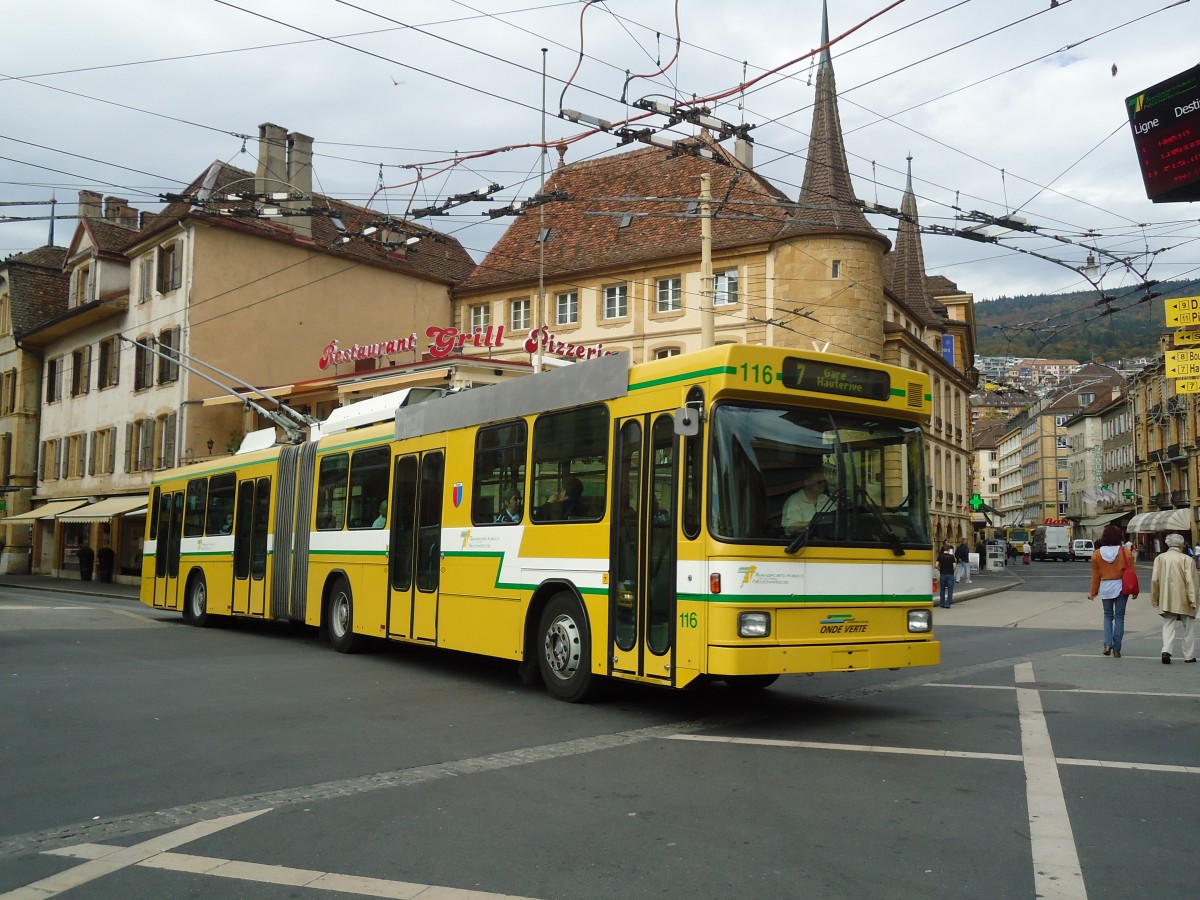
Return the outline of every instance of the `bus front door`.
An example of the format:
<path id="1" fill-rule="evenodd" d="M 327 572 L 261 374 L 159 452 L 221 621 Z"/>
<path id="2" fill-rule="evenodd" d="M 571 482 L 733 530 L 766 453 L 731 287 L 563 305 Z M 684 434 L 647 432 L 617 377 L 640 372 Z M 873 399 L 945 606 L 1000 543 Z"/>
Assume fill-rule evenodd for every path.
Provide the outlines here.
<path id="1" fill-rule="evenodd" d="M 622 420 L 618 426 L 610 551 L 610 636 L 613 673 L 626 673 L 671 683 L 673 670 L 676 596 L 677 494 L 676 437 L 671 413 Z"/>
<path id="2" fill-rule="evenodd" d="M 182 490 L 172 493 L 161 493 L 159 500 L 156 541 L 154 608 L 180 609 L 179 578 L 184 502 L 184 492 Z"/>
<path id="3" fill-rule="evenodd" d="M 389 547 L 389 596 L 388 635 L 436 642 L 441 562 L 441 529 L 444 476 L 444 453 L 440 449 L 397 458 L 395 462 L 391 505 L 392 519 Z"/>
<path id="4" fill-rule="evenodd" d="M 257 616 L 264 616 L 267 579 L 267 544 L 271 478 L 246 479 L 239 484 L 233 532 L 234 539 L 233 558 L 233 590 L 232 609 L 235 614 Z"/>

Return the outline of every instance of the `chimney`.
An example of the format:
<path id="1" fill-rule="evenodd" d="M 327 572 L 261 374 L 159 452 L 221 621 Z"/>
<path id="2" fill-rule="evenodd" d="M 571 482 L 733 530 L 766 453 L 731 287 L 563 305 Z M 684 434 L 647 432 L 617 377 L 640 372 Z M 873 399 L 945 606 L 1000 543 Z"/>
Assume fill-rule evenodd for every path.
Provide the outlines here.
<path id="1" fill-rule="evenodd" d="M 748 136 L 739 136 L 735 142 L 734 151 L 735 158 L 748 170 L 753 170 L 753 139 Z"/>
<path id="2" fill-rule="evenodd" d="M 132 229 L 137 227 L 137 215 L 130 205 L 128 199 L 112 196 L 104 198 L 104 218 L 116 224 Z"/>
<path id="3" fill-rule="evenodd" d="M 102 216 L 101 207 L 102 197 L 100 193 L 88 190 L 80 190 L 78 196 L 78 215 L 80 219 L 87 218 L 99 218 Z"/>
<path id="4" fill-rule="evenodd" d="M 302 199 L 289 204 L 292 208 L 300 209 L 312 206 L 312 137 L 296 132 L 288 133 L 287 177 L 293 192 L 302 195 Z M 285 221 L 298 235 L 311 238 L 312 234 L 312 224 L 310 216 L 291 216 Z"/>
<path id="5" fill-rule="evenodd" d="M 290 191 L 287 181 L 287 167 L 285 161 L 287 143 L 285 129 L 271 123 L 264 123 L 259 125 L 259 139 L 258 160 L 254 188 L 255 194 L 268 195 L 273 193 Z"/>

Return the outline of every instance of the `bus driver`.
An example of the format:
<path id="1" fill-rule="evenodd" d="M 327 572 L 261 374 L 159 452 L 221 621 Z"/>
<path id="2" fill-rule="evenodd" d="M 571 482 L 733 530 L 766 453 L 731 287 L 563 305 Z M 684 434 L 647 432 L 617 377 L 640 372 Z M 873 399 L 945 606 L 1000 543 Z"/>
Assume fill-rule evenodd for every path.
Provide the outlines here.
<path id="1" fill-rule="evenodd" d="M 808 525 L 812 518 L 818 513 L 833 510 L 835 501 L 826 493 L 827 479 L 822 467 L 812 467 L 803 471 L 801 488 L 785 501 L 782 513 L 782 523 L 785 534 L 795 534 Z"/>

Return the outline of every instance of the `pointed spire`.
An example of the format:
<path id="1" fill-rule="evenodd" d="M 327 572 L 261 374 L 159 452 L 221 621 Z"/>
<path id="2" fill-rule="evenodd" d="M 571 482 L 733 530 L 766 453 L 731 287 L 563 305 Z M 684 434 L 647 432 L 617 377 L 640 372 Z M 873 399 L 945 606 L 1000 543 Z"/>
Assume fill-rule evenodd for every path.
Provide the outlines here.
<path id="1" fill-rule="evenodd" d="M 828 13 L 827 4 L 827 0 L 823 0 L 822 5 L 822 20 L 821 43 L 822 48 L 818 70 L 821 71 L 832 68 L 831 56 L 827 45 L 829 41 Z"/>
<path id="2" fill-rule="evenodd" d="M 800 195 L 797 228 L 802 231 L 823 231 L 834 230 L 868 234 L 886 242 L 885 238 L 867 221 L 855 196 L 849 172 L 838 110 L 834 74 L 828 51 L 824 50 L 817 75 L 812 124 L 804 175 Z M 822 43 L 828 42 L 828 22 L 827 9 L 823 3 L 822 26 Z"/>
<path id="3" fill-rule="evenodd" d="M 920 231 L 918 212 L 912 182 L 912 153 L 907 156 L 907 175 L 906 186 L 901 206 L 902 217 L 899 222 L 891 272 L 891 288 L 901 302 L 924 324 L 939 324 L 942 320 L 934 312 L 926 284 L 926 275 Z"/>

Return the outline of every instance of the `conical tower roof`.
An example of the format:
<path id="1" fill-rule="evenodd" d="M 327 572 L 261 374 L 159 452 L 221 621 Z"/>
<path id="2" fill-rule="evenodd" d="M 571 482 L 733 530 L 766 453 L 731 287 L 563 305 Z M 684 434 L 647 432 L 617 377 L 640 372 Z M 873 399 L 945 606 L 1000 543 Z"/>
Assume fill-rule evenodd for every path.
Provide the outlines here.
<path id="1" fill-rule="evenodd" d="M 888 287 L 919 321 L 927 325 L 944 323 L 944 317 L 937 315 L 928 289 L 919 224 L 918 212 L 912 184 L 912 155 L 907 157 L 908 165 L 906 187 L 901 206 L 902 217 L 898 227 L 895 249 L 889 256 Z"/>
<path id="2" fill-rule="evenodd" d="M 792 233 L 856 233 L 876 238 L 887 244 L 887 239 L 868 222 L 855 196 L 850 176 L 837 103 L 836 88 L 831 58 L 827 46 L 822 52 L 817 74 L 812 124 L 805 169 L 799 200 L 798 221 Z M 821 44 L 828 44 L 828 20 L 827 9 L 823 3 Z"/>

